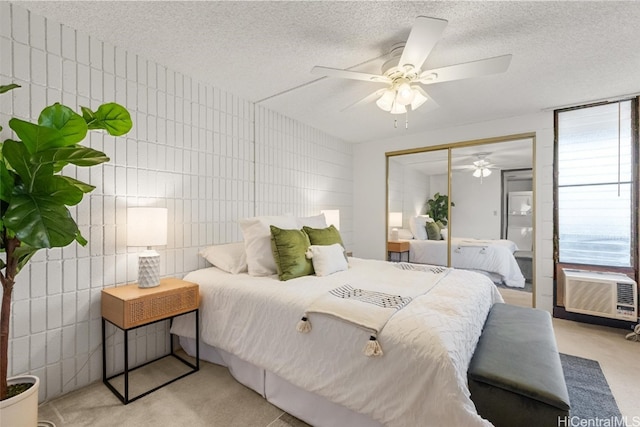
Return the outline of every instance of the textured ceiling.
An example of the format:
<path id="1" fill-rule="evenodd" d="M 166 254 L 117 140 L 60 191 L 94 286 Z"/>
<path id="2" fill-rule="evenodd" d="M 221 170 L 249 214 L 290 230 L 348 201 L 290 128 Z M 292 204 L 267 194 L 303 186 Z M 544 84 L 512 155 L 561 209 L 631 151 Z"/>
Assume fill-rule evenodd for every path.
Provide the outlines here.
<path id="1" fill-rule="evenodd" d="M 199 1 L 193 2 L 113 1 L 13 2 L 52 20 L 84 32 L 199 80 L 224 89 L 348 141 L 360 142 L 427 130 L 538 112 L 544 109 L 640 92 L 640 2 L 391 2 L 271 2 Z M 425 87 L 440 107 L 433 110 L 423 108 L 409 114 L 409 129 L 404 129 L 404 115 L 400 115 L 398 129 L 393 128 L 394 117 L 372 104 L 341 110 L 382 86 L 378 83 L 324 78 L 309 73 L 314 64 L 343 69 L 365 63 L 353 70 L 379 74 L 385 55 L 394 43 L 405 40 L 418 14 L 448 20 L 448 26 L 422 68 L 433 68 L 513 53 L 510 69 L 503 74 L 432 85 Z"/>

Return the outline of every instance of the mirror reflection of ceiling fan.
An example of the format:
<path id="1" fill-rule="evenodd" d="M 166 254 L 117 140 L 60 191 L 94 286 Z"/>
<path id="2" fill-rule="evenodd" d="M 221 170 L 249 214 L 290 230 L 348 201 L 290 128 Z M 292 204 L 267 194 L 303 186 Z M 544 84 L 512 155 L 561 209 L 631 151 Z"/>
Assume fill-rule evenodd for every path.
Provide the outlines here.
<path id="1" fill-rule="evenodd" d="M 466 165 L 455 167 L 452 169 L 465 170 L 471 170 L 474 177 L 482 179 L 487 177 L 492 174 L 492 169 L 498 169 L 498 167 L 490 162 L 487 156 L 488 156 L 492 153 L 486 152 L 481 152 L 474 155 L 477 160 L 473 161 L 470 165 Z"/>
<path id="2" fill-rule="evenodd" d="M 386 87 L 377 90 L 351 106 L 372 102 L 374 99 L 379 108 L 392 114 L 399 114 L 406 113 L 408 109 L 415 110 L 428 101 L 435 107 L 435 103 L 427 94 L 421 85 L 427 85 L 505 72 L 509 66 L 512 55 L 506 55 L 432 69 L 423 70 L 422 66 L 443 32 L 448 22 L 446 20 L 422 16 L 418 16 L 406 42 L 397 44 L 392 47 L 389 60 L 385 62 L 379 75 L 320 66 L 316 66 L 311 70 L 312 74 L 387 84 Z"/>

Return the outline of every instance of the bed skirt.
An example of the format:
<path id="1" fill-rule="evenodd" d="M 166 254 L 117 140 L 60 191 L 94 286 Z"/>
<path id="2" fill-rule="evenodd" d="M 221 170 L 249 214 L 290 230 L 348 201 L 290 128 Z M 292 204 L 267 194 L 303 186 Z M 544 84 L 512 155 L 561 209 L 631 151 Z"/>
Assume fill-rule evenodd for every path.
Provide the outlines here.
<path id="1" fill-rule="evenodd" d="M 362 427 L 383 427 L 380 423 L 362 414 L 357 413 L 343 406 L 329 401 L 322 397 L 293 385 L 289 382 L 270 372 L 243 360 L 234 355 L 206 344 L 200 341 L 200 359 L 227 367 L 232 376 L 239 382 L 258 393 L 268 401 L 281 409 L 315 427 L 332 427 L 339 426 Z M 195 356 L 195 339 L 180 336 L 180 345 L 190 356 Z"/>

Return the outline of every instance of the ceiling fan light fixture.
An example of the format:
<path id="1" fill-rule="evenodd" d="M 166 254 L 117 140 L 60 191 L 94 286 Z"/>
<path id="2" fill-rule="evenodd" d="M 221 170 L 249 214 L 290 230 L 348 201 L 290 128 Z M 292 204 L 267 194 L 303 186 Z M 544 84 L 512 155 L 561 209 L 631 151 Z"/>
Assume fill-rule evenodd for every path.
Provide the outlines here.
<path id="1" fill-rule="evenodd" d="M 391 110 L 390 111 L 391 114 L 403 114 L 407 112 L 406 106 L 401 104 L 396 101 L 396 102 L 393 103 L 393 106 Z"/>
<path id="2" fill-rule="evenodd" d="M 485 178 L 489 176 L 493 172 L 489 169 L 484 167 L 479 167 L 473 172 L 473 176 L 477 178 Z"/>
<path id="3" fill-rule="evenodd" d="M 411 87 L 408 81 L 404 80 L 397 86 L 397 90 L 396 103 L 402 104 L 403 106 L 411 104 L 415 95 L 415 91 Z"/>
<path id="4" fill-rule="evenodd" d="M 382 95 L 376 102 L 379 108 L 385 111 L 389 112 L 392 110 L 396 94 L 393 89 L 386 89 Z"/>
<path id="5" fill-rule="evenodd" d="M 413 85 L 415 86 L 411 86 L 412 89 L 414 93 L 414 95 L 413 99 L 411 103 L 411 110 L 415 110 L 425 103 L 428 99 L 426 93 L 418 86 Z"/>

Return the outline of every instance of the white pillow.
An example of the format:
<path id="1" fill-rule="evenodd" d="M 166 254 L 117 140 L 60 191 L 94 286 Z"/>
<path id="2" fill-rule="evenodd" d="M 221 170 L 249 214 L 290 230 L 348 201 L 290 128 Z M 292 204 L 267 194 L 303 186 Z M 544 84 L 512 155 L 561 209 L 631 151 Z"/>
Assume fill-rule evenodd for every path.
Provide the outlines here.
<path id="1" fill-rule="evenodd" d="M 315 216 L 305 217 L 298 217 L 298 228 L 300 229 L 305 226 L 317 229 L 322 229 L 327 227 L 326 219 L 324 213 Z"/>
<path id="2" fill-rule="evenodd" d="M 243 234 L 248 268 L 248 273 L 253 276 L 266 276 L 276 274 L 277 270 L 271 247 L 271 238 L 270 225 L 285 229 L 299 229 L 298 225 L 297 218 L 293 216 L 285 215 L 287 216 L 263 216 L 241 219 L 239 223 Z"/>
<path id="3" fill-rule="evenodd" d="M 236 274 L 246 272 L 248 268 L 246 260 L 246 255 L 244 242 L 232 243 L 215 245 L 204 248 L 199 253 L 199 255 L 206 259 L 209 263 L 222 270 L 232 274 Z"/>
<path id="4" fill-rule="evenodd" d="M 404 229 L 399 229 L 398 232 L 398 239 L 405 240 L 410 240 L 414 238 L 414 237 L 410 230 Z"/>
<path id="5" fill-rule="evenodd" d="M 343 271 L 348 269 L 348 265 L 346 257 L 344 255 L 344 248 L 338 243 L 330 245 L 311 245 L 308 249 L 306 253 L 307 258 L 312 260 L 312 261 L 316 276 L 326 276 L 339 271 Z"/>
<path id="6" fill-rule="evenodd" d="M 442 230 L 441 228 L 441 236 L 443 240 L 447 240 L 448 236 L 448 230 L 447 228 L 443 228 Z"/>
<path id="7" fill-rule="evenodd" d="M 426 215 L 419 215 L 414 217 L 410 218 L 409 223 L 410 229 L 415 239 L 420 240 L 427 240 L 428 238 L 425 226 L 427 222 L 433 222 L 433 219 Z"/>

